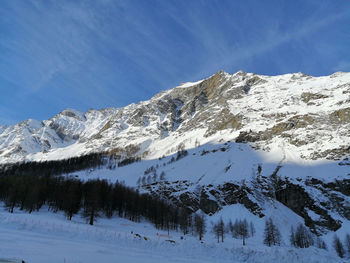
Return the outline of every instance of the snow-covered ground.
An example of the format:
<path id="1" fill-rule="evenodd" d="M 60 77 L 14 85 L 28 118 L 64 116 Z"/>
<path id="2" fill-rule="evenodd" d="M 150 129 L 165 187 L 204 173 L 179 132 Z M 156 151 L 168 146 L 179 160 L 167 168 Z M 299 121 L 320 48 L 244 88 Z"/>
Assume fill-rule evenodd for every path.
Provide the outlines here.
<path id="1" fill-rule="evenodd" d="M 44 207 L 40 212 L 29 214 L 17 210 L 12 215 L 1 208 L 0 215 L 0 258 L 16 258 L 23 259 L 27 262 L 46 263 L 54 263 L 124 262 L 194 262 L 285 262 L 316 262 L 347 262 L 337 257 L 332 248 L 326 251 L 311 247 L 307 249 L 296 249 L 289 246 L 285 232 L 281 232 L 285 242 L 279 247 L 268 248 L 262 244 L 262 234 L 263 222 L 254 221 L 257 229 L 256 236 L 247 240 L 247 246 L 243 247 L 240 241 L 227 236 L 224 243 L 216 243 L 214 235 L 208 230 L 204 238 L 203 243 L 199 242 L 198 238 L 188 235 L 181 239 L 182 233 L 171 231 L 168 237 L 166 232 L 157 230 L 147 222 L 137 223 L 115 217 L 111 219 L 100 218 L 94 226 L 90 226 L 79 216 L 75 216 L 72 221 L 66 220 L 62 214 L 47 212 Z M 246 217 L 249 221 L 254 219 L 250 213 L 245 213 L 243 208 L 239 206 L 230 206 L 214 217 L 209 219 L 207 223 L 209 229 L 212 222 L 221 217 L 225 220 L 237 216 Z M 282 219 L 275 222 L 280 225 L 286 218 Z M 165 240 L 174 240 L 176 244 L 170 243 Z M 138 233 L 142 238 L 134 236 Z"/>

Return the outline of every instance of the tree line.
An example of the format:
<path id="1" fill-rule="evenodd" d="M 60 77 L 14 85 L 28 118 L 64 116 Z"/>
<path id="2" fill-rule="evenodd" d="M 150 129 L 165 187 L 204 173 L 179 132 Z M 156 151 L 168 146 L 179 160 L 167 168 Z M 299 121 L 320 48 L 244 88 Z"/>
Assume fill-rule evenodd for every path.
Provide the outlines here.
<path id="1" fill-rule="evenodd" d="M 5 206 L 9 212 L 13 213 L 15 208 L 29 212 L 37 211 L 45 205 L 52 212 L 63 211 L 69 221 L 79 213 L 85 218 L 89 224 L 93 225 L 97 218 L 101 216 L 111 217 L 117 216 L 138 222 L 142 219 L 146 219 L 155 225 L 157 229 L 182 231 L 186 234 L 190 233 L 199 235 L 199 239 L 202 239 L 204 232 L 204 216 L 193 214 L 190 210 L 176 206 L 156 196 L 139 192 L 118 182 L 112 184 L 105 180 L 90 180 L 86 182 L 62 175 L 72 173 L 76 171 L 99 168 L 103 166 L 108 167 L 121 159 L 105 153 L 94 153 L 86 155 L 62 160 L 35 162 L 24 162 L 0 165 L 0 201 L 4 202 Z M 118 166 L 124 166 L 139 160 L 139 158 L 128 158 L 118 162 Z"/>
<path id="2" fill-rule="evenodd" d="M 0 164 L 0 175 L 16 176 L 18 175 L 22 176 L 26 175 L 30 176 L 45 175 L 59 175 L 66 174 L 78 171 L 83 170 L 98 168 L 104 165 L 106 165 L 109 160 L 108 156 L 104 153 L 92 153 L 86 155 L 59 160 L 42 161 L 10 163 L 8 164 Z"/>
<path id="3" fill-rule="evenodd" d="M 0 175 L 34 175 L 59 175 L 72 173 L 77 171 L 93 169 L 98 169 L 102 167 L 106 167 L 110 169 L 115 169 L 117 165 L 119 167 L 128 165 L 141 160 L 140 156 L 134 157 L 123 158 L 119 155 L 106 152 L 100 152 L 98 153 L 92 153 L 80 156 L 59 160 L 52 160 L 38 161 L 10 163 L 4 164 L 0 164 Z"/>

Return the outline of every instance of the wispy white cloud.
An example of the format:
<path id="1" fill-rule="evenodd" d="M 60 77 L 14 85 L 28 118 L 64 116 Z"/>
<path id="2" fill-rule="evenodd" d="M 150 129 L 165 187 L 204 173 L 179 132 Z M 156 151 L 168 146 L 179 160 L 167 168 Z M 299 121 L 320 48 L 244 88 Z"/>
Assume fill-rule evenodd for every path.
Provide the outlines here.
<path id="1" fill-rule="evenodd" d="M 91 107 L 122 106 L 130 102 L 148 98 L 161 89 L 169 88 L 183 81 L 191 81 L 205 77 L 220 69 L 237 70 L 245 67 L 253 71 L 272 63 L 281 71 L 289 71 L 296 58 L 286 55 L 288 48 L 297 47 L 300 56 L 298 60 L 315 60 L 326 57 L 324 50 L 334 47 L 334 43 L 325 41 L 318 33 L 334 24 L 340 33 L 341 22 L 350 20 L 349 9 L 344 8 L 342 12 L 323 3 L 320 7 L 307 9 L 311 12 L 303 16 L 293 12 L 290 22 L 286 22 L 284 15 L 292 13 L 285 6 L 289 1 L 277 1 L 276 7 L 259 1 L 249 1 L 242 3 L 231 1 L 108 1 L 30 1 L 20 2 L 15 0 L 4 3 L 0 9 L 0 50 L 2 54 L 0 62 L 0 89 L 11 89 L 4 96 L 14 97 L 22 102 L 29 101 L 34 105 L 38 101 L 42 102 L 53 111 L 65 107 L 76 107 L 82 110 Z M 330 68 L 348 67 L 346 57 L 333 63 Z M 316 48 L 315 35 L 325 43 Z M 288 61 L 279 58 L 281 50 Z M 308 54 L 311 47 L 315 56 Z M 328 52 L 327 57 L 336 57 Z"/>
<path id="2" fill-rule="evenodd" d="M 263 31 L 257 32 L 257 36 L 251 42 L 248 38 L 239 40 L 232 43 L 227 43 L 227 35 L 231 34 L 235 34 L 241 30 L 235 26 L 233 31 L 221 31 L 216 28 L 210 28 L 203 21 L 200 14 L 192 11 L 189 15 L 189 21 L 182 20 L 176 13 L 170 13 L 171 17 L 192 35 L 196 37 L 205 47 L 207 51 L 207 59 L 208 63 L 196 74 L 200 75 L 203 74 L 201 71 L 213 71 L 213 68 L 223 68 L 227 66 L 234 66 L 238 67 L 244 61 L 249 60 L 255 57 L 266 53 L 284 44 L 310 37 L 316 32 L 344 18 L 350 18 L 350 11 L 346 10 L 325 16 L 320 17 L 316 9 L 312 15 L 311 13 L 309 18 L 305 18 L 304 21 L 296 21 L 296 26 L 288 31 L 284 32 L 280 30 L 279 25 L 280 21 L 272 19 L 267 27 Z M 226 22 L 230 21 L 230 15 L 226 13 L 222 18 Z M 249 31 L 244 34 L 250 35 Z M 262 24 L 268 21 L 261 21 Z"/>
<path id="3" fill-rule="evenodd" d="M 25 19 L 17 21 L 19 27 L 28 34 L 24 37 L 20 37 L 1 43 L 11 51 L 25 57 L 27 62 L 23 67 L 32 66 L 31 70 L 20 68 L 32 77 L 25 88 L 27 92 L 37 92 L 48 85 L 56 77 L 78 71 L 83 67 L 94 70 L 94 65 L 89 65 L 87 61 L 92 57 L 101 56 L 94 60 L 108 64 L 103 57 L 94 50 L 96 42 L 104 43 L 109 53 L 117 52 L 128 58 L 131 63 L 146 75 L 152 76 L 153 80 L 161 86 L 170 82 L 166 79 L 182 73 L 181 65 L 186 59 L 173 54 L 174 50 L 166 40 L 169 32 L 163 32 L 157 20 L 148 19 L 148 14 L 136 9 L 132 3 L 126 1 L 114 2 L 105 2 L 103 6 L 98 8 L 91 2 L 65 2 L 61 5 L 58 1 L 53 5 L 48 5 L 43 1 L 21 8 L 13 8 L 16 16 L 21 17 L 26 11 Z M 203 49 L 201 56 L 198 60 L 201 64 L 197 66 L 196 75 L 202 75 L 217 69 L 229 66 L 239 66 L 241 62 L 270 51 L 283 44 L 300 39 L 344 17 L 348 12 L 332 14 L 319 20 L 319 17 L 307 19 L 297 27 L 290 31 L 283 32 L 270 21 L 268 27 L 261 32 L 255 32 L 256 36 L 243 38 L 235 40 L 234 34 L 251 34 L 241 30 L 234 19 L 230 16 L 230 12 L 223 13 L 221 23 L 232 23 L 228 28 L 233 31 L 226 31 L 218 28 L 221 24 L 214 24 L 210 21 L 204 21 L 201 9 L 179 9 L 171 5 L 161 4 L 162 11 L 168 14 L 170 18 L 183 28 Z M 113 10 L 115 17 L 113 15 L 108 9 Z M 179 12 L 185 13 L 180 17 Z M 27 75 L 22 77 L 27 80 Z M 12 81 L 16 78 L 12 75 Z M 153 89 L 149 88 L 148 93 Z M 178 41 L 183 42 L 183 38 Z"/>

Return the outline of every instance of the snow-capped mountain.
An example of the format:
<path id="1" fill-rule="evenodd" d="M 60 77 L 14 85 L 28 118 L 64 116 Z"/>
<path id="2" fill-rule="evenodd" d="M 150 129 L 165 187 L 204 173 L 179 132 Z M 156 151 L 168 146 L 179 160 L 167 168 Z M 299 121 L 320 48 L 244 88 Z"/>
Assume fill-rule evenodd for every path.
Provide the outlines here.
<path id="1" fill-rule="evenodd" d="M 244 210 L 258 219 L 272 216 L 281 225 L 290 226 L 295 222 L 304 222 L 314 233 L 330 235 L 334 231 L 344 231 L 350 227 L 350 118 L 350 73 L 339 72 L 330 76 L 314 77 L 300 73 L 275 76 L 264 76 L 240 71 L 232 75 L 221 71 L 206 79 L 184 84 L 156 95 L 149 100 L 119 108 L 93 110 L 83 113 L 69 108 L 46 121 L 27 120 L 13 126 L 0 127 L 0 163 L 65 159 L 76 156 L 99 152 L 116 157 L 119 161 L 131 159 L 140 161 L 124 166 L 111 163 L 102 169 L 81 171 L 71 174 L 83 180 L 94 178 L 123 181 L 129 186 L 138 187 L 140 191 L 159 195 L 179 205 L 195 211 L 199 210 L 211 215 L 238 205 L 240 213 Z"/>
<path id="2" fill-rule="evenodd" d="M 264 76 L 240 71 L 232 75 L 221 71 L 206 79 L 191 83 L 185 83 L 172 89 L 159 93 L 149 100 L 119 108 L 112 108 L 97 110 L 90 110 L 84 113 L 68 108 L 47 121 L 27 120 L 13 126 L 0 126 L 0 163 L 6 163 L 27 160 L 47 160 L 67 158 L 93 152 L 109 151 L 130 156 L 139 156 L 145 159 L 151 159 L 174 153 L 180 149 L 193 148 L 206 143 L 216 143 L 228 141 L 245 142 L 251 143 L 255 149 L 263 149 L 273 161 L 293 162 L 297 163 L 328 159 L 337 160 L 350 155 L 350 73 L 339 72 L 330 76 L 314 77 L 300 73 L 275 76 Z"/>

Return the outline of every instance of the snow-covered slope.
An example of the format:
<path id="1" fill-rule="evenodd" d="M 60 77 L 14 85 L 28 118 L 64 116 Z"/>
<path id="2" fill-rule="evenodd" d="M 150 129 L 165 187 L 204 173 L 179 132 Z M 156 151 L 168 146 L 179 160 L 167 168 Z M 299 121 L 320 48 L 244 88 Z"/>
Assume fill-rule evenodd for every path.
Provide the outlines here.
<path id="1" fill-rule="evenodd" d="M 245 251 L 237 247 L 232 251 L 211 245 L 201 247 L 185 242 L 172 250 L 169 245 L 153 243 L 139 245 L 125 238 L 107 240 L 107 247 L 100 250 L 113 254 L 114 245 L 123 250 L 122 242 L 127 242 L 139 256 L 124 254 L 125 260 L 132 256 L 135 262 L 149 254 L 146 250 L 154 245 L 159 257 L 151 262 L 163 261 L 165 257 L 181 252 L 185 253 L 183 262 L 206 262 L 206 256 L 211 253 L 222 255 L 217 262 L 242 262 L 280 262 L 281 257 L 287 262 L 338 262 L 327 253 L 311 247 L 307 252 L 292 249 L 288 243 L 289 228 L 303 222 L 316 234 L 323 236 L 329 246 L 335 232 L 343 238 L 350 228 L 350 104 L 350 73 L 336 73 L 330 76 L 312 77 L 300 73 L 275 76 L 264 76 L 240 71 L 232 75 L 220 71 L 206 79 L 184 84 L 156 95 L 149 100 L 124 107 L 89 111 L 85 113 L 70 109 L 65 110 L 47 121 L 27 120 L 13 126 L 0 126 L 0 164 L 22 161 L 58 160 L 95 152 L 103 152 L 113 157 L 106 166 L 76 172 L 66 175 L 83 180 L 98 178 L 121 182 L 145 192 L 163 197 L 182 207 L 186 207 L 194 212 L 203 211 L 212 223 L 221 216 L 224 220 L 248 218 L 260 229 L 260 236 L 266 218 L 272 217 L 281 230 L 285 247 L 267 251 L 265 247 L 261 247 L 261 236 L 258 245 Z M 87 237 L 89 241 L 80 253 L 85 253 L 100 241 L 84 226 L 84 233 L 80 233 L 71 243 L 78 243 Z M 8 237 L 14 239 L 18 234 L 16 218 L 0 213 L 5 223 L 0 225 L 0 230 L 9 227 Z M 34 217 L 22 224 L 30 236 L 43 228 L 36 229 Z M 138 156 L 140 160 L 121 167 L 116 164 L 126 158 L 134 159 Z M 64 242 L 71 237 L 60 222 L 61 229 L 58 233 Z M 34 238 L 37 242 L 46 242 L 50 237 L 41 233 Z M 195 246 L 200 256 L 194 258 L 190 255 Z M 66 246 L 60 246 L 61 251 L 72 251 Z M 169 251 L 167 255 L 163 254 L 162 249 Z M 33 254 L 33 260 L 40 259 Z M 101 256 L 99 251 L 93 255 Z M 272 257 L 266 257 L 271 251 Z M 252 258 L 247 258 L 248 251 Z M 104 223 L 103 228 L 110 223 Z"/>
<path id="2" fill-rule="evenodd" d="M 36 160 L 59 159 L 85 154 L 90 152 L 107 151 L 133 156 L 137 155 L 147 159 L 151 159 L 174 153 L 180 148 L 193 148 L 199 144 L 223 142 L 229 140 L 253 143 L 254 147 L 275 154 L 275 160 L 297 162 L 308 160 L 337 159 L 349 155 L 350 121 L 350 73 L 336 73 L 330 76 L 320 77 L 312 77 L 300 73 L 275 76 L 264 76 L 240 71 L 232 75 L 220 71 L 207 79 L 191 83 L 185 83 L 175 88 L 159 93 L 149 100 L 121 108 L 111 108 L 99 110 L 90 110 L 85 113 L 70 109 L 65 110 L 52 118 L 44 121 L 27 120 L 15 125 L 0 128 L 0 163 L 15 162 L 25 160 Z"/>

